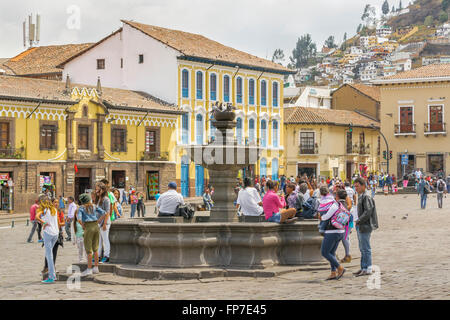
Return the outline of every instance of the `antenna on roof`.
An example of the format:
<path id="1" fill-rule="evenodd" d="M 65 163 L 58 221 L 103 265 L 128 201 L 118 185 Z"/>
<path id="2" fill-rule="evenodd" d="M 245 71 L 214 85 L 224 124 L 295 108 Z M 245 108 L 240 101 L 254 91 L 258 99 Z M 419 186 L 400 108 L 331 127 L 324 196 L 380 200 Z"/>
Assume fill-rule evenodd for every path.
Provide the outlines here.
<path id="1" fill-rule="evenodd" d="M 23 43 L 25 48 L 27 45 L 27 41 L 29 42 L 29 46 L 30 48 L 39 43 L 40 39 L 40 16 L 38 13 L 36 16 L 36 23 L 33 23 L 33 17 L 31 13 L 28 17 L 28 29 L 26 19 L 23 23 Z M 28 35 L 27 32 L 27 28 L 28 30 Z"/>

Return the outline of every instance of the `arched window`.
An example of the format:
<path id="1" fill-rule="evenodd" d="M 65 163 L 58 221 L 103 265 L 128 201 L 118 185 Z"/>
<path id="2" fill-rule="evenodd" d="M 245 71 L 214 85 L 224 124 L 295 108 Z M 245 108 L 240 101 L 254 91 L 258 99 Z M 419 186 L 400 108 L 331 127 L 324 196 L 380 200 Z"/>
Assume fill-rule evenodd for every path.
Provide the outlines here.
<path id="1" fill-rule="evenodd" d="M 210 137 L 214 142 L 215 138 L 215 133 L 216 129 L 213 123 L 214 118 L 210 118 Z"/>
<path id="2" fill-rule="evenodd" d="M 250 119 L 249 122 L 249 143 L 251 143 L 255 142 L 255 121 L 254 119 Z"/>
<path id="3" fill-rule="evenodd" d="M 261 82 L 261 105 L 266 106 L 266 99 L 267 89 L 266 82 L 267 81 L 263 80 Z"/>
<path id="4" fill-rule="evenodd" d="M 230 100 L 230 77 L 227 75 L 225 75 L 224 78 L 224 85 L 223 83 L 224 90 L 223 88 L 224 96 L 224 102 L 229 102 Z"/>
<path id="5" fill-rule="evenodd" d="M 182 97 L 185 98 L 189 98 L 189 74 L 188 70 L 184 69 L 182 72 Z"/>
<path id="6" fill-rule="evenodd" d="M 267 162 L 265 158 L 261 158 L 260 161 L 260 177 L 267 177 Z"/>
<path id="7" fill-rule="evenodd" d="M 254 79 L 250 79 L 249 82 L 249 103 L 250 105 L 254 105 L 255 101 L 255 83 Z"/>
<path id="8" fill-rule="evenodd" d="M 240 77 L 238 77 L 236 81 L 236 102 L 240 104 L 242 103 L 242 78 Z"/>
<path id="9" fill-rule="evenodd" d="M 182 117 L 182 144 L 188 144 L 189 142 L 189 114 L 183 114 Z"/>
<path id="10" fill-rule="evenodd" d="M 203 143 L 203 117 L 201 114 L 197 114 L 196 119 L 196 142 L 198 145 L 202 145 Z"/>
<path id="11" fill-rule="evenodd" d="M 273 90 L 272 97 L 273 99 L 272 104 L 274 107 L 278 107 L 278 82 L 273 82 L 273 88 L 272 92 Z"/>
<path id="12" fill-rule="evenodd" d="M 277 120 L 273 120 L 272 123 L 272 144 L 274 148 L 278 148 L 278 122 Z"/>
<path id="13" fill-rule="evenodd" d="M 237 117 L 236 132 L 237 143 L 240 145 L 242 144 L 242 119 Z"/>
<path id="14" fill-rule="evenodd" d="M 203 99 L 203 74 L 201 71 L 197 71 L 196 76 L 196 99 L 200 99 L 199 100 Z"/>
<path id="15" fill-rule="evenodd" d="M 216 95 L 217 79 L 216 74 L 211 74 L 210 77 L 210 100 L 216 100 Z"/>
<path id="16" fill-rule="evenodd" d="M 261 120 L 261 131 L 260 140 L 260 144 L 262 147 L 266 147 L 267 143 L 267 124 L 266 120 Z"/>
<path id="17" fill-rule="evenodd" d="M 275 157 L 272 161 L 272 180 L 277 181 L 278 179 L 278 169 L 279 167 L 278 163 L 278 159 L 276 158 Z"/>

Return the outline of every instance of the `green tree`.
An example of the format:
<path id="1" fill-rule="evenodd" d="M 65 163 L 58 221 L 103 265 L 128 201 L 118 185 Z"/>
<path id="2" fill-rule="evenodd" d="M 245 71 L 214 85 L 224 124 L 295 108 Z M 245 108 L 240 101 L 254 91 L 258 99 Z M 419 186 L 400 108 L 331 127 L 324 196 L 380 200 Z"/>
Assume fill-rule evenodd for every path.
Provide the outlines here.
<path id="1" fill-rule="evenodd" d="M 385 0 L 382 6 L 382 12 L 385 16 L 386 15 L 389 13 L 389 4 L 387 0 Z"/>
<path id="2" fill-rule="evenodd" d="M 284 53 L 282 49 L 276 49 L 273 54 L 272 58 L 272 62 L 273 62 L 277 63 L 281 65 L 285 57 Z"/>
<path id="3" fill-rule="evenodd" d="M 355 32 L 359 33 L 360 33 L 360 32 L 362 28 L 362 24 L 359 24 L 358 28 L 357 26 L 357 31 Z"/>
<path id="4" fill-rule="evenodd" d="M 450 6 L 450 0 L 443 0 L 441 6 L 442 6 L 442 10 L 445 11 L 447 11 Z"/>
<path id="5" fill-rule="evenodd" d="M 347 34 L 346 32 L 344 33 L 343 42 L 341 48 L 342 50 L 346 50 L 347 46 Z"/>
<path id="6" fill-rule="evenodd" d="M 424 25 L 427 26 L 432 26 L 434 22 L 433 16 L 430 15 L 426 17 L 424 21 Z"/>
<path id="7" fill-rule="evenodd" d="M 393 4 L 392 8 L 391 13 L 395 12 L 395 6 Z"/>
<path id="8" fill-rule="evenodd" d="M 441 23 L 445 23 L 448 19 L 448 13 L 444 11 L 441 11 L 439 15 L 439 20 Z"/>
<path id="9" fill-rule="evenodd" d="M 335 44 L 335 40 L 334 36 L 329 36 L 325 42 L 325 46 L 328 48 L 335 48 L 338 46 Z"/>
<path id="10" fill-rule="evenodd" d="M 403 9 L 402 6 L 402 1 L 400 0 L 398 8 L 398 10 L 402 10 Z"/>
<path id="11" fill-rule="evenodd" d="M 315 58 L 317 50 L 316 45 L 313 41 L 310 34 L 306 34 L 297 39 L 296 47 L 292 50 L 292 55 L 290 58 L 291 64 L 296 68 L 300 68 L 305 67 L 311 64 L 315 63 Z"/>

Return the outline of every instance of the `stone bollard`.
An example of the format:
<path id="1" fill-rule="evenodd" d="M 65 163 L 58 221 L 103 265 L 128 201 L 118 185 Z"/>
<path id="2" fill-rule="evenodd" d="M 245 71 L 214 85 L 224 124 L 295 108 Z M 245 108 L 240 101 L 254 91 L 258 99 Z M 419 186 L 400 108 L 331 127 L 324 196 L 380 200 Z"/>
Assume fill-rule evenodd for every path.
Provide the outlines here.
<path id="1" fill-rule="evenodd" d="M 27 221 L 26 226 L 29 226 L 29 219 L 27 219 Z"/>

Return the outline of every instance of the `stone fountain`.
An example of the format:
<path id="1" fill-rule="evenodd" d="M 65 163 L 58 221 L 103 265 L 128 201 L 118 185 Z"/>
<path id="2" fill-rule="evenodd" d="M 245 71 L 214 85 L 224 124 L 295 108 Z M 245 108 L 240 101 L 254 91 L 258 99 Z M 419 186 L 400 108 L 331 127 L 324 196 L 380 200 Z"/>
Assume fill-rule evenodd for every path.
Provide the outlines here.
<path id="1" fill-rule="evenodd" d="M 234 204 L 235 196 L 234 189 L 238 172 L 242 168 L 257 162 L 261 149 L 256 145 L 238 145 L 234 137 L 235 115 L 233 106 L 216 104 L 212 111 L 214 125 L 217 129 L 215 141 L 203 146 L 189 146 L 185 151 L 192 161 L 209 169 L 210 182 L 215 190 L 213 197 L 214 205 L 208 222 L 186 223 L 167 223 L 156 221 L 150 221 L 146 218 L 138 219 L 120 219 L 113 222 L 110 230 L 111 252 L 110 262 L 116 265 L 135 266 L 137 271 L 130 272 L 135 275 L 140 272 L 172 268 L 183 270 L 190 268 L 231 270 L 236 269 L 259 270 L 277 266 L 298 266 L 317 263 L 323 261 L 320 252 L 322 238 L 318 232 L 317 221 L 300 221 L 290 225 L 264 222 L 239 222 Z"/>

